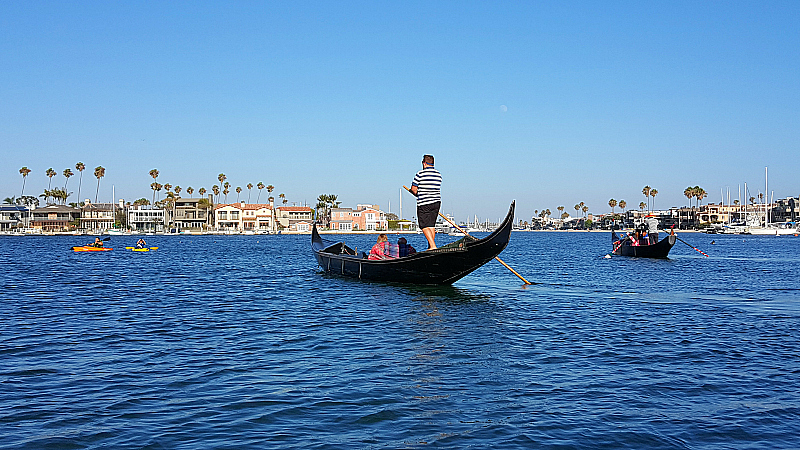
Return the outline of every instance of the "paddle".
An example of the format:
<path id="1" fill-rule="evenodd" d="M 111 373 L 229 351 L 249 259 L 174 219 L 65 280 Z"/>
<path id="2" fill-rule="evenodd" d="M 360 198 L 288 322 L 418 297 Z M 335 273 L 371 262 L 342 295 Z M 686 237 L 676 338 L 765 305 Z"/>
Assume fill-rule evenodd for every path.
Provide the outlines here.
<path id="1" fill-rule="evenodd" d="M 676 239 L 680 241 L 698 252 L 705 256 L 705 257 L 709 257 L 710 256 L 697 248 L 684 241 L 675 235 Z"/>
<path id="2" fill-rule="evenodd" d="M 495 259 L 508 269 L 523 281 L 527 285 L 531 285 L 532 283 L 528 281 L 497 256 L 493 259 Z M 441 217 L 449 223 L 454 227 L 465 235 L 472 237 L 468 233 L 445 216 L 439 211 L 439 216 Z M 403 184 L 403 188 L 407 190 L 410 194 L 411 193 L 410 189 Z"/>

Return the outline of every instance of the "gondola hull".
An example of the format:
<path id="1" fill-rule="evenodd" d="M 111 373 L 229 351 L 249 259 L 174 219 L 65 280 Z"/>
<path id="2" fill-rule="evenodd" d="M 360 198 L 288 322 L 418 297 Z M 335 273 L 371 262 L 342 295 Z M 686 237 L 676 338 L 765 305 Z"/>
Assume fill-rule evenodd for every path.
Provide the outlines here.
<path id="1" fill-rule="evenodd" d="M 676 241 L 676 236 L 669 235 L 655 244 L 649 245 L 642 245 L 638 246 L 630 245 L 630 241 L 624 241 L 621 244 L 618 237 L 614 231 L 612 231 L 612 242 L 614 247 L 612 254 L 619 256 L 623 256 L 649 258 L 667 258 L 670 251 Z"/>
<path id="2" fill-rule="evenodd" d="M 368 260 L 363 252 L 357 254 L 351 249 L 340 242 L 330 245 L 325 244 L 319 234 L 315 224 L 312 231 L 312 248 L 319 267 L 327 273 L 372 281 L 405 283 L 425 285 L 446 285 L 451 284 L 467 275 L 496 257 L 508 244 L 513 223 L 515 204 L 512 202 L 507 216 L 498 229 L 483 239 L 466 239 L 455 246 L 420 252 L 407 257 L 387 260 Z"/>

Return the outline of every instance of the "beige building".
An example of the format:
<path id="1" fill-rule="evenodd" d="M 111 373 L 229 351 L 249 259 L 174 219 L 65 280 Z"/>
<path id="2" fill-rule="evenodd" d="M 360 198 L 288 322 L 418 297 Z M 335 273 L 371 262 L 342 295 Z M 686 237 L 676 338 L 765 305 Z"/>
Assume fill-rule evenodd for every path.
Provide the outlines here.
<path id="1" fill-rule="evenodd" d="M 217 205 L 214 209 L 214 221 L 216 229 L 225 230 L 252 231 L 271 231 L 273 223 L 272 217 L 272 204 L 247 204 L 243 202 L 238 203 Z"/>
<path id="2" fill-rule="evenodd" d="M 310 226 L 313 221 L 313 209 L 305 206 L 284 206 L 276 208 L 276 216 L 277 222 L 281 227 L 291 231 L 305 232 L 310 230 Z"/>
<path id="3" fill-rule="evenodd" d="M 199 207 L 200 198 L 177 198 L 173 211 L 171 211 L 172 223 L 178 230 L 185 229 L 201 229 L 209 224 L 209 219 L 211 215 L 211 211 Z"/>

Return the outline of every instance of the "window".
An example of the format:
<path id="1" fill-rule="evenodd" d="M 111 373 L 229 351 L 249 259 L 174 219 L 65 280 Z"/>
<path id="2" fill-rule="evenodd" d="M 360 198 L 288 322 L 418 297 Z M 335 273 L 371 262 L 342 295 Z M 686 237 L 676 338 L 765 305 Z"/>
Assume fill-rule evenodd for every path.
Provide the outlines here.
<path id="1" fill-rule="evenodd" d="M 225 211 L 220 211 L 218 212 L 219 216 L 219 219 L 222 220 L 227 220 L 227 212 Z"/>
<path id="2" fill-rule="evenodd" d="M 231 211 L 230 217 L 231 215 L 231 220 L 238 220 L 239 218 L 239 212 L 237 211 Z"/>

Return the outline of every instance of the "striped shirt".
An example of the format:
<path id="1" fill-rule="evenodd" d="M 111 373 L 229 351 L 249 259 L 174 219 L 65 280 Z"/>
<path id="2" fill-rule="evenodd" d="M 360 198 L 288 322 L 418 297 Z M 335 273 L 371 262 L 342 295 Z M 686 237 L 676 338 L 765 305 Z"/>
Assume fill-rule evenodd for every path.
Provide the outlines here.
<path id="1" fill-rule="evenodd" d="M 442 180 L 441 174 L 433 167 L 426 167 L 415 175 L 411 186 L 417 186 L 417 204 L 418 206 L 430 204 L 441 201 L 440 191 Z"/>

